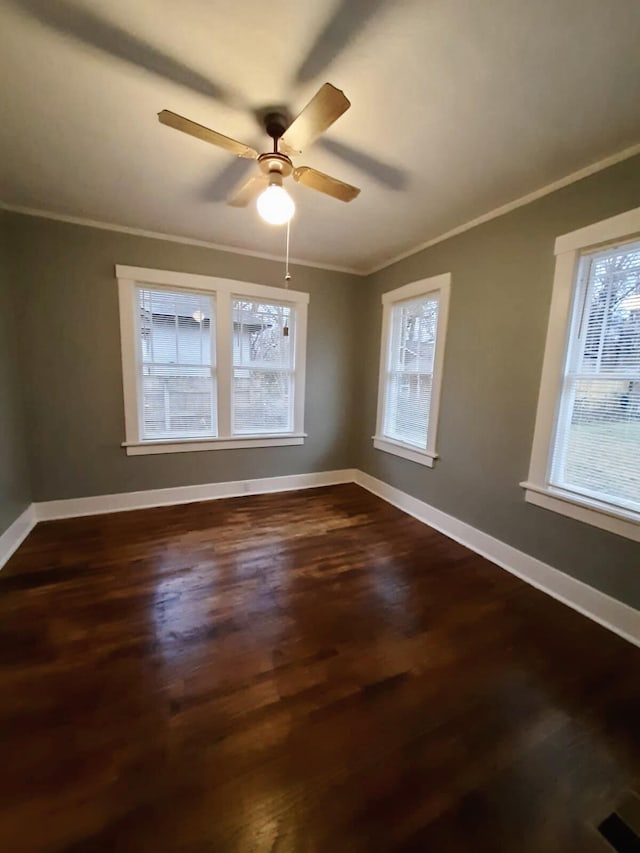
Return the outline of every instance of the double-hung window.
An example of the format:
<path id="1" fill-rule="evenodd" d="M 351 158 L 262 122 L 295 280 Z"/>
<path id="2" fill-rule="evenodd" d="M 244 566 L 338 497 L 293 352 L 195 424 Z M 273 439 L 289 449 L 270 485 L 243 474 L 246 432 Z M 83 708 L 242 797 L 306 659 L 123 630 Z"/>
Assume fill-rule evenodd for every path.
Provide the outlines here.
<path id="1" fill-rule="evenodd" d="M 529 481 L 524 484 L 528 501 L 640 541 L 640 208 L 557 239 L 556 246 L 556 274 Z"/>
<path id="2" fill-rule="evenodd" d="M 124 445 L 129 455 L 195 450 L 300 444 L 304 441 L 304 400 L 307 294 L 294 291 L 203 276 L 117 266 L 116 271 L 119 289 L 126 441 Z"/>
<path id="3" fill-rule="evenodd" d="M 445 274 L 401 287 L 382 296 L 383 314 L 377 422 L 376 433 L 373 440 L 376 448 L 431 467 L 436 456 L 436 433 L 450 284 L 450 274 Z"/>

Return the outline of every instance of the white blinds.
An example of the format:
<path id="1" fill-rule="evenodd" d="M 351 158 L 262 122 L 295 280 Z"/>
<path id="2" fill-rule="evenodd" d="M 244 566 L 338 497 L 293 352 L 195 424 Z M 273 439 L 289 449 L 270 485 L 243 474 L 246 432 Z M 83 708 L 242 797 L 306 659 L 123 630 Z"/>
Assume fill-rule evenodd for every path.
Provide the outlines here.
<path id="1" fill-rule="evenodd" d="M 291 306 L 232 297 L 233 330 L 232 411 L 232 434 L 239 435 L 284 433 L 293 431 L 293 390 L 295 314 Z"/>
<path id="2" fill-rule="evenodd" d="M 384 392 L 383 425 L 384 437 L 426 450 L 432 393 L 434 362 L 439 305 L 438 294 L 429 295 L 396 303 L 392 306 L 390 318 L 391 323 Z"/>
<path id="3" fill-rule="evenodd" d="M 138 286 L 136 290 L 138 321 L 139 367 L 141 374 L 139 382 L 142 438 L 147 439 L 182 438 L 217 435 L 215 360 L 215 304 L 212 296 L 196 292 L 161 290 L 153 290 Z"/>
<path id="4" fill-rule="evenodd" d="M 640 241 L 584 256 L 581 261 L 573 312 L 563 385 L 553 446 L 550 479 L 552 485 L 623 508 L 640 511 Z"/>

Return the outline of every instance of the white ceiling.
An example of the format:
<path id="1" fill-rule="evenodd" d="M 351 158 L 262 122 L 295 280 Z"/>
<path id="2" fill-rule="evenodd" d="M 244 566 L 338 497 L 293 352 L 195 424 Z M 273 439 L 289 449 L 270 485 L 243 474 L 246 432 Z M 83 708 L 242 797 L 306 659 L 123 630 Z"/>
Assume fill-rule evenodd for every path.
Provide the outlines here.
<path id="1" fill-rule="evenodd" d="M 264 150 L 267 146 L 251 110 L 281 102 L 297 113 L 325 80 L 344 90 L 353 107 L 298 160 L 363 188 L 360 197 L 348 206 L 294 184 L 290 188 L 299 209 L 292 225 L 292 255 L 305 260 L 363 271 L 480 215 L 640 141 L 640 3 L 636 0 L 289 0 L 180 0 L 102 0 L 0 0 L 0 73 L 2 77 L 0 136 L 0 200 L 5 203 L 202 240 L 256 252 L 282 254 L 284 233 L 260 221 L 254 208 L 239 210 L 227 207 L 222 199 L 251 164 L 159 124 L 155 114 L 165 107 Z M 363 171 L 369 160 L 374 174 Z"/>

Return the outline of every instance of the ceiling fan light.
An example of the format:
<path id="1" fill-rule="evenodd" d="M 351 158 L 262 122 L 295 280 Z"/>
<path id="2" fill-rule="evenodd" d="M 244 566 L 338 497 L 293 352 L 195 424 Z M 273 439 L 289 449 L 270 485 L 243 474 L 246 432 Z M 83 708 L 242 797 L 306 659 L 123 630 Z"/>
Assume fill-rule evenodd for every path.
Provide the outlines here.
<path id="1" fill-rule="evenodd" d="M 293 200 L 287 191 L 282 187 L 276 184 L 272 184 L 261 193 L 257 200 L 257 207 L 259 214 L 263 220 L 270 224 L 277 225 L 287 224 L 295 213 L 295 205 Z"/>

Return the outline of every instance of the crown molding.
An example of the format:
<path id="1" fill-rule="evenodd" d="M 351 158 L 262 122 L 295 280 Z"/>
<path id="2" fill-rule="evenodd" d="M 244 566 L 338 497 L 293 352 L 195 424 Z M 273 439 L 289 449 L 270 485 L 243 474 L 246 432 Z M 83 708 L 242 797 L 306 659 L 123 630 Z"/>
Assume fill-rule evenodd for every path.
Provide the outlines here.
<path id="1" fill-rule="evenodd" d="M 640 143 L 637 143 L 540 188 L 479 216 L 426 241 L 420 243 L 376 265 L 365 269 L 307 261 L 292 257 L 291 264 L 366 277 L 389 267 L 398 262 L 435 245 L 508 213 L 609 167 L 640 154 Z M 282 256 L 252 251 L 182 236 L 151 231 L 64 214 L 0 202 L 0 209 L 20 214 L 154 239 L 180 243 L 270 261 L 283 262 Z"/>
<path id="2" fill-rule="evenodd" d="M 284 256 L 258 252 L 188 237 L 146 230 L 113 223 L 108 223 L 76 216 L 11 204 L 0 201 L 0 210 L 38 218 L 42 218 L 81 226 L 116 232 L 142 237 L 195 246 L 243 256 L 282 263 L 284 262 Z M 354 268 L 309 261 L 297 258 L 291 258 L 290 263 L 295 265 L 361 276 L 368 274 L 360 270 Z"/>
<path id="3" fill-rule="evenodd" d="M 423 242 L 359 274 L 370 275 L 380 271 L 419 252 L 480 225 L 506 214 L 580 180 L 632 157 L 640 153 L 640 142 L 594 163 L 555 181 L 526 195 L 505 204 L 454 228 L 438 236 Z"/>

